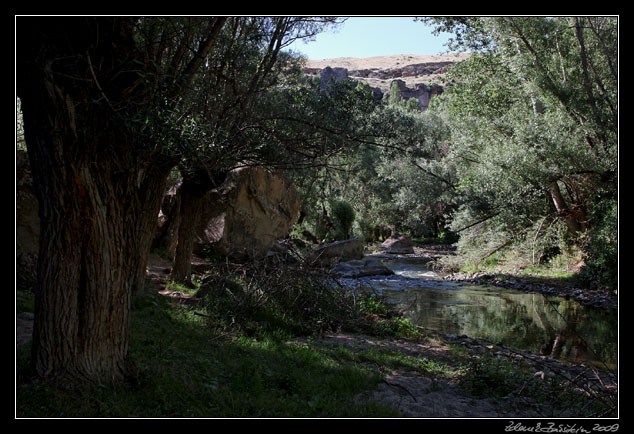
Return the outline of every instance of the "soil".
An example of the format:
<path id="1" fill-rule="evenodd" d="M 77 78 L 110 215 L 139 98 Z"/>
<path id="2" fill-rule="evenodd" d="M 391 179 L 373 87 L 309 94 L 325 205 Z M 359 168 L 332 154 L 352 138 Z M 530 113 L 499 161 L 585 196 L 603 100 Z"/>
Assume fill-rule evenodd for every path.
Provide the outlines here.
<path id="1" fill-rule="evenodd" d="M 492 399 L 470 396 L 462 387 L 459 380 L 450 380 L 430 378 L 414 371 L 402 370 L 393 370 L 385 374 L 385 378 L 376 390 L 364 392 L 355 398 L 360 402 L 377 401 L 397 409 L 404 417 L 423 418 L 491 418 L 526 417 L 537 417 L 536 412 L 528 408 L 513 409 Z M 371 349 L 388 349 L 403 352 L 413 357 L 443 362 L 452 366 L 456 361 L 450 346 L 441 340 L 431 339 L 416 341 L 386 339 L 380 340 L 360 335 L 339 334 L 323 337 L 312 345 L 344 345 L 355 351 Z"/>

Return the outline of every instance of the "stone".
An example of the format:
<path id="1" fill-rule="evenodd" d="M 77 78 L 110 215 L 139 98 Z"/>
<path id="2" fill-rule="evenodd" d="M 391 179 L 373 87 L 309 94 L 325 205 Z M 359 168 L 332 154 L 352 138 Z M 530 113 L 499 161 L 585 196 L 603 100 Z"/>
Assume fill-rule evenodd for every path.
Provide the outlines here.
<path id="1" fill-rule="evenodd" d="M 375 259 L 361 259 L 359 260 L 353 260 L 337 263 L 331 270 L 331 274 L 337 277 L 350 278 L 354 278 L 379 275 L 391 275 L 395 273 L 380 261 Z"/>
<path id="2" fill-rule="evenodd" d="M 397 233 L 392 235 L 387 239 L 379 246 L 379 250 L 383 253 L 400 254 L 412 254 L 414 253 L 412 240 L 410 236 L 405 234 L 399 234 Z"/>
<path id="3" fill-rule="evenodd" d="M 39 213 L 39 205 L 34 188 L 28 156 L 26 151 L 20 150 L 16 150 L 16 250 L 30 256 L 37 257 L 39 249 L 39 232 L 40 228 Z"/>
<path id="4" fill-rule="evenodd" d="M 334 83 L 348 79 L 348 73 L 347 69 L 340 67 L 330 68 L 332 67 L 328 66 L 320 71 L 320 91 L 327 91 L 328 87 L 334 82 Z"/>
<path id="5" fill-rule="evenodd" d="M 197 230 L 194 252 L 204 251 L 207 246 L 220 255 L 240 259 L 251 259 L 265 257 L 277 240 L 286 236 L 299 215 L 300 198 L 293 185 L 281 171 L 270 171 L 261 167 L 251 167 L 245 166 L 233 170 L 220 188 L 211 191 L 204 206 L 202 223 Z"/>
<path id="6" fill-rule="evenodd" d="M 354 238 L 322 245 L 313 250 L 307 257 L 307 262 L 314 266 L 331 266 L 339 262 L 358 259 L 362 259 L 364 255 L 364 244 L 362 240 Z"/>

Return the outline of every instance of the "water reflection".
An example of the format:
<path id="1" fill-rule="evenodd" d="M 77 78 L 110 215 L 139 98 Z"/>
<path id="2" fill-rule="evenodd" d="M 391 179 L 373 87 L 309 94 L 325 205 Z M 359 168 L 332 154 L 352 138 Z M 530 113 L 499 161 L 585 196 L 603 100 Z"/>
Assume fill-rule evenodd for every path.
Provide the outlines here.
<path id="1" fill-rule="evenodd" d="M 467 285 L 435 279 L 435 275 L 425 268 L 424 264 L 414 264 L 395 261 L 385 261 L 386 265 L 394 270 L 396 275 L 389 278 L 366 280 L 364 286 L 379 292 L 400 305 L 405 314 L 416 324 L 437 331 L 476 338 L 483 338 L 515 348 L 574 362 L 589 361 L 597 365 L 606 363 L 610 369 L 616 370 L 617 354 L 617 333 L 618 325 L 616 311 L 611 309 L 598 309 L 584 306 L 572 300 L 494 287 Z"/>

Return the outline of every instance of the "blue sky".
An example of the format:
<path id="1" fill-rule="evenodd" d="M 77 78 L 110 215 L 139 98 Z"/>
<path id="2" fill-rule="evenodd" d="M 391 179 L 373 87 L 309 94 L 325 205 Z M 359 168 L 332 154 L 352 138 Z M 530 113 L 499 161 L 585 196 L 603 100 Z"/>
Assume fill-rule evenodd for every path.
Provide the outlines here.
<path id="1" fill-rule="evenodd" d="M 314 41 L 305 43 L 302 40 L 288 47 L 302 53 L 310 59 L 318 59 L 342 57 L 360 57 L 383 56 L 399 54 L 439 54 L 447 51 L 445 44 L 450 36 L 446 33 L 438 36 L 432 35 L 432 27 L 420 22 L 414 22 L 414 17 L 392 17 L 381 16 L 377 17 L 351 17 L 336 30 L 332 30 L 319 34 Z"/>

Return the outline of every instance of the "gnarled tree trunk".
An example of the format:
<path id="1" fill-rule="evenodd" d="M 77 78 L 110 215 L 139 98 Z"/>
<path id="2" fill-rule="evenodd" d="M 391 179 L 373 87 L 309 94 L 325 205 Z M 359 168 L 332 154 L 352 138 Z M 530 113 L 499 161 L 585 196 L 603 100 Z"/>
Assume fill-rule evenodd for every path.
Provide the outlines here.
<path id="1" fill-rule="evenodd" d="M 32 356 L 33 369 L 39 377 L 73 383 L 98 382 L 119 378 L 124 375 L 128 350 L 130 300 L 133 290 L 142 288 L 147 258 L 164 187 L 171 164 L 139 148 L 138 133 L 126 117 L 134 115 L 126 101 L 134 99 L 134 90 L 140 84 L 132 38 L 132 22 L 128 20 L 88 19 L 70 20 L 17 18 L 18 46 L 17 91 L 22 103 L 25 137 L 39 206 L 40 234 Z"/>

